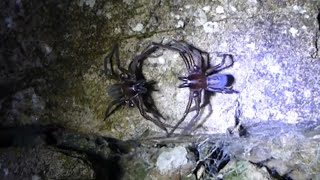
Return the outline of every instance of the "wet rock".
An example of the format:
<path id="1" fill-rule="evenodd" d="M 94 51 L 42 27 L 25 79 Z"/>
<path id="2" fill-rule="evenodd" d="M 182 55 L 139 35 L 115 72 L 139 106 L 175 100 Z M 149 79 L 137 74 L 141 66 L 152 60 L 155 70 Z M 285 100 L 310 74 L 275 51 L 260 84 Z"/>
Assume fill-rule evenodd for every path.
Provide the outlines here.
<path id="1" fill-rule="evenodd" d="M 186 157 L 187 156 L 187 152 L 185 148 L 180 146 L 170 149 L 168 149 L 163 152 L 158 156 L 156 166 L 157 164 L 157 167 L 161 173 L 168 173 L 177 171 L 180 168 L 188 163 L 188 161 Z"/>

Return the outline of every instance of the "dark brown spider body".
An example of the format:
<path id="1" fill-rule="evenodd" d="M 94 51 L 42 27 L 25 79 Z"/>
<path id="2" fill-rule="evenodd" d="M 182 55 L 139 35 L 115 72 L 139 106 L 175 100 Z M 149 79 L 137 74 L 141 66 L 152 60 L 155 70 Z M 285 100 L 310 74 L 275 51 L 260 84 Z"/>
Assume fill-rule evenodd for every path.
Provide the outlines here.
<path id="1" fill-rule="evenodd" d="M 200 73 L 196 73 L 198 74 L 190 74 L 189 76 L 185 77 L 178 77 L 180 78 L 178 79 L 183 81 L 183 84 L 179 85 L 179 88 L 188 87 L 191 89 L 189 90 L 205 89 L 207 86 L 207 80 L 205 75 Z"/>
<path id="2" fill-rule="evenodd" d="M 133 98 L 134 98 L 140 95 L 140 94 L 144 94 L 148 91 L 145 86 L 144 88 L 145 83 L 144 81 L 138 82 L 130 81 L 126 81 L 120 84 L 115 84 L 110 86 L 107 91 L 108 95 L 114 99 L 120 99 L 125 103 L 132 107 L 134 106 Z"/>
<path id="3" fill-rule="evenodd" d="M 221 63 L 215 66 L 211 67 L 209 61 L 209 54 L 185 42 L 181 41 L 172 41 L 167 44 L 153 43 L 153 45 L 167 49 L 173 50 L 178 52 L 182 58 L 186 66 L 188 73 L 187 77 L 179 77 L 179 80 L 183 81 L 183 83 L 179 85 L 179 88 L 184 88 L 188 87 L 190 90 L 189 98 L 186 109 L 183 116 L 169 133 L 169 137 L 175 130 L 184 120 L 187 116 L 191 110 L 191 106 L 194 100 L 195 106 L 196 114 L 192 117 L 191 122 L 195 120 L 199 116 L 200 108 L 210 104 L 209 98 L 210 94 L 214 92 L 225 93 L 238 93 L 237 91 L 233 90 L 231 85 L 234 79 L 232 75 L 226 74 L 217 74 L 222 70 L 227 68 L 233 65 L 233 59 L 232 55 L 228 54 L 222 54 L 223 58 Z M 232 60 L 231 64 L 225 66 L 225 61 L 227 57 Z M 203 94 L 205 98 L 201 106 L 201 98 Z"/>
<path id="4" fill-rule="evenodd" d="M 147 81 L 143 75 L 142 70 L 142 64 L 145 59 L 158 49 L 158 47 L 153 46 L 147 49 L 139 55 L 133 58 L 128 67 L 128 70 L 120 66 L 119 54 L 119 50 L 117 44 L 113 49 L 111 53 L 107 55 L 105 59 L 104 70 L 107 76 L 119 82 L 118 83 L 111 85 L 107 90 L 108 95 L 113 99 L 110 103 L 106 111 L 105 116 L 105 120 L 115 111 L 122 105 L 127 104 L 131 107 L 136 106 L 139 110 L 140 114 L 146 119 L 151 121 L 155 124 L 162 129 L 167 132 L 164 122 L 163 124 L 160 119 L 163 118 L 157 109 L 151 96 L 151 91 L 155 90 L 153 86 L 155 82 L 151 81 Z M 118 69 L 116 74 L 113 64 L 113 57 L 115 57 L 117 70 Z"/>

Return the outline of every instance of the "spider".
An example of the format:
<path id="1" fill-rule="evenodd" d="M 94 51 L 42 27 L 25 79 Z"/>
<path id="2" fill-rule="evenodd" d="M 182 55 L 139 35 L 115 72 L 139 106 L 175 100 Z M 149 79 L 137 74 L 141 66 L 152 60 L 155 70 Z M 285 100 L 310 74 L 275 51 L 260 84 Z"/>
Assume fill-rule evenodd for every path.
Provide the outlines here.
<path id="1" fill-rule="evenodd" d="M 193 122 L 199 115 L 200 109 L 205 106 L 209 104 L 210 105 L 209 97 L 211 94 L 216 92 L 221 93 L 225 93 L 229 94 L 234 93 L 238 93 L 238 91 L 233 90 L 231 85 L 234 79 L 232 75 L 228 74 L 219 74 L 219 72 L 233 65 L 233 56 L 229 54 L 222 54 L 222 60 L 220 64 L 211 67 L 209 63 L 209 53 L 203 51 L 183 41 L 177 41 L 173 40 L 166 44 L 158 43 L 153 42 L 152 44 L 159 47 L 166 49 L 172 50 L 178 52 L 182 58 L 186 66 L 188 73 L 188 75 L 184 77 L 179 77 L 177 78 L 183 82 L 179 86 L 179 88 L 189 88 L 190 90 L 188 102 L 186 108 L 182 117 L 178 122 L 172 129 L 168 134 L 169 137 L 185 119 L 190 111 L 196 110 L 196 114 L 192 117 L 191 122 Z M 203 104 L 200 106 L 201 102 L 202 92 L 205 98 Z M 231 63 L 226 66 L 226 58 L 231 59 Z M 195 102 L 195 106 L 192 109 L 191 106 L 193 101 Z"/>
<path id="2" fill-rule="evenodd" d="M 159 48 L 155 46 L 150 46 L 139 55 L 135 56 L 128 66 L 128 70 L 120 66 L 119 53 L 119 49 L 118 44 L 115 44 L 112 50 L 106 57 L 104 61 L 104 72 L 107 76 L 114 80 L 118 81 L 118 83 L 111 85 L 107 90 L 108 95 L 112 97 L 113 99 L 109 104 L 107 109 L 105 113 L 105 120 L 114 112 L 121 106 L 126 104 L 130 107 L 136 106 L 139 110 L 140 114 L 146 119 L 152 122 L 163 130 L 167 133 L 168 132 L 166 128 L 164 123 L 160 121 L 160 118 L 164 119 L 157 109 L 151 96 L 151 91 L 155 90 L 154 86 L 155 82 L 153 81 L 147 81 L 142 72 L 142 62 L 149 56 Z M 117 70 L 118 72 L 115 71 L 113 62 L 113 58 L 115 58 Z"/>

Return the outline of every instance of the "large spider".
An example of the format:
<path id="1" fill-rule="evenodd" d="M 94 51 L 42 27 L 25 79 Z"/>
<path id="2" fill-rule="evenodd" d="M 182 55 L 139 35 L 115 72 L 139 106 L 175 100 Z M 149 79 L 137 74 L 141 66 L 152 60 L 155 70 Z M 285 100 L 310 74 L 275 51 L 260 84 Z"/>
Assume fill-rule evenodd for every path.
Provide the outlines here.
<path id="1" fill-rule="evenodd" d="M 217 65 L 211 67 L 209 61 L 209 53 L 203 51 L 183 41 L 172 41 L 166 44 L 157 43 L 153 43 L 153 45 L 167 49 L 173 50 L 178 52 L 182 58 L 186 66 L 188 72 L 188 76 L 184 77 L 178 77 L 179 81 L 180 80 L 184 82 L 178 88 L 184 88 L 188 87 L 190 90 L 189 99 L 183 116 L 167 135 L 170 136 L 176 129 L 185 119 L 190 111 L 196 110 L 196 114 L 192 117 L 191 122 L 193 122 L 198 116 L 201 108 L 209 104 L 210 106 L 209 96 L 213 93 L 217 92 L 222 93 L 238 93 L 237 91 L 233 90 L 231 85 L 234 79 L 232 75 L 226 74 L 219 74 L 217 73 L 233 65 L 233 56 L 229 54 L 222 54 L 223 59 L 221 63 Z M 230 64 L 226 65 L 226 58 L 230 58 L 231 62 Z M 202 105 L 201 104 L 202 91 L 204 94 L 204 101 Z M 193 101 L 195 101 L 195 105 L 192 109 L 191 106 Z"/>
<path id="2" fill-rule="evenodd" d="M 104 73 L 109 77 L 113 79 L 118 81 L 118 83 L 111 85 L 107 90 L 108 95 L 113 98 L 108 107 L 105 114 L 105 120 L 115 111 L 121 106 L 125 104 L 129 105 L 131 107 L 136 106 L 139 110 L 141 115 L 146 119 L 152 122 L 159 127 L 168 133 L 164 123 L 159 119 L 163 118 L 157 109 L 151 96 L 151 91 L 155 90 L 154 87 L 155 81 L 149 81 L 147 82 L 142 72 L 142 65 L 144 60 L 159 48 L 155 46 L 149 47 L 139 55 L 135 56 L 128 66 L 128 70 L 120 66 L 119 53 L 119 48 L 117 44 L 113 47 L 111 52 L 107 55 L 104 61 Z M 115 58 L 117 70 L 118 72 L 115 71 L 113 62 L 113 58 Z"/>

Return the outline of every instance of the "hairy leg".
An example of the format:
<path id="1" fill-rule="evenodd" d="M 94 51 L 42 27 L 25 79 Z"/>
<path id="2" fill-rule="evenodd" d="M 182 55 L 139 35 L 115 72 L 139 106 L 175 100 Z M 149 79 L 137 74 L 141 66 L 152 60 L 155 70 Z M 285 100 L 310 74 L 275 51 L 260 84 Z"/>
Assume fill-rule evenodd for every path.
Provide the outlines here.
<path id="1" fill-rule="evenodd" d="M 105 113 L 105 117 L 104 120 L 105 120 L 113 113 L 121 106 L 125 103 L 124 102 L 121 98 L 120 100 L 113 100 L 113 101 L 109 103 L 108 107 Z"/>
<path id="2" fill-rule="evenodd" d="M 217 65 L 214 66 L 210 68 L 206 71 L 206 75 L 208 75 L 219 72 L 219 71 L 223 70 L 232 66 L 234 62 L 233 57 L 231 54 L 223 54 L 222 56 L 223 58 L 221 62 Z M 231 61 L 231 63 L 226 66 L 224 66 L 226 63 L 226 58 L 229 57 Z"/>
<path id="3" fill-rule="evenodd" d="M 190 91 L 189 98 L 185 111 L 183 115 L 183 116 L 173 128 L 169 133 L 168 136 L 169 137 L 177 128 L 185 119 L 187 116 L 189 112 L 189 108 L 190 109 L 194 96 L 193 98 L 193 93 L 194 92 Z"/>

